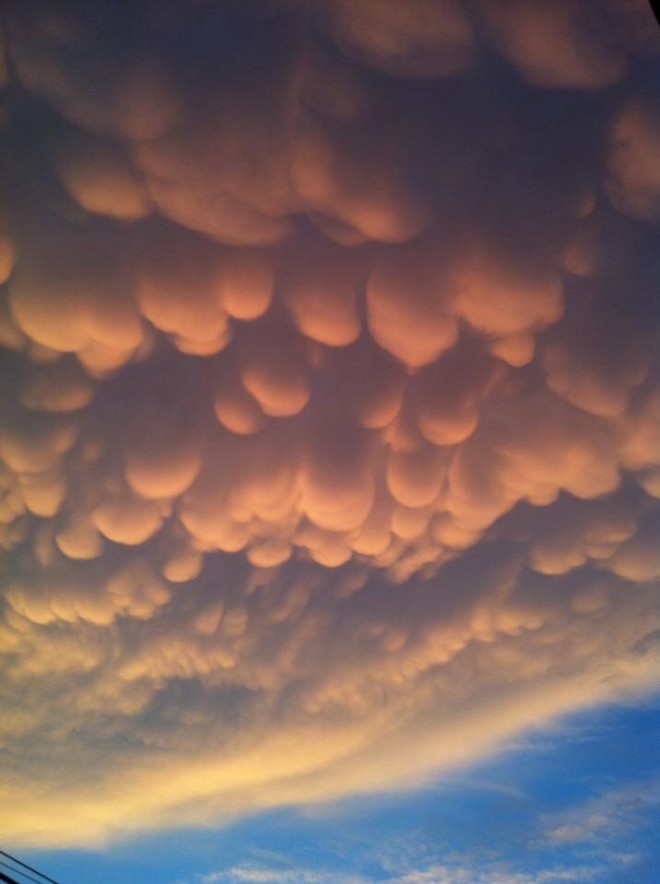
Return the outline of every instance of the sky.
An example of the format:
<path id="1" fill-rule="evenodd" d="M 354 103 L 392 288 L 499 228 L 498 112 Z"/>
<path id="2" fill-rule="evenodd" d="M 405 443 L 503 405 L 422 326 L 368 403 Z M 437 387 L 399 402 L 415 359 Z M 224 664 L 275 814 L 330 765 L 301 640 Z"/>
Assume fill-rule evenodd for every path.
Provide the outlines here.
<path id="1" fill-rule="evenodd" d="M 406 0 L 133 0 L 10 0 L 2 6 L 0 44 L 0 847 L 59 881 L 197 884 L 218 882 L 448 884 L 652 884 L 660 878 L 653 836 L 659 812 L 660 458 L 660 29 L 646 0 Z"/>

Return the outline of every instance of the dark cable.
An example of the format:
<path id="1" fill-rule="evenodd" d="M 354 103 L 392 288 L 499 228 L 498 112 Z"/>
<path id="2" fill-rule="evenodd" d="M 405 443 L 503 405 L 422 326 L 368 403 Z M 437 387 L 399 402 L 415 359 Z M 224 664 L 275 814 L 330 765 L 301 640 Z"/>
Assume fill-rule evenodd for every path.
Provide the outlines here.
<path id="1" fill-rule="evenodd" d="M 30 881 L 35 882 L 35 884 L 42 884 L 38 879 L 33 877 L 22 871 L 11 866 L 7 863 L 0 861 L 0 866 L 8 869 L 13 872 Z"/>
<path id="2" fill-rule="evenodd" d="M 0 854 L 20 866 L 36 874 L 41 878 L 53 884 L 59 884 L 56 881 L 43 873 L 4 851 L 0 849 Z"/>

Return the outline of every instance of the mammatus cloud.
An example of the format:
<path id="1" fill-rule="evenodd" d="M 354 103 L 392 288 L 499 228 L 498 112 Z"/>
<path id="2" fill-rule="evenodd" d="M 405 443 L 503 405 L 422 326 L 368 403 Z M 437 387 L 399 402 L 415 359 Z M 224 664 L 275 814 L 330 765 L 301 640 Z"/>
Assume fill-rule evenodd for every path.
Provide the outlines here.
<path id="1" fill-rule="evenodd" d="M 646 2 L 553 3 L 335 0 L 184 4 L 40 3 L 9 3 L 5 17 L 2 150 L 2 381 L 0 387 L 3 701 L 3 828 L 14 844 L 88 844 L 159 826 L 211 823 L 262 808 L 401 786 L 493 750 L 519 731 L 567 711 L 651 689 L 657 674 L 660 458 L 657 313 L 660 120 L 654 79 L 660 35 Z"/>

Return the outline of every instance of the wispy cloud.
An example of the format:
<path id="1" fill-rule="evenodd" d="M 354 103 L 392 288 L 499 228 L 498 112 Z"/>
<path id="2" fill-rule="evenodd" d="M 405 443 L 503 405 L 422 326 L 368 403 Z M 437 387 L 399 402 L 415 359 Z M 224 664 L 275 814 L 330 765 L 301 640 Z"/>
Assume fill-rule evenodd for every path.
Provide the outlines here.
<path id="1" fill-rule="evenodd" d="M 660 805 L 660 780 L 654 778 L 647 781 L 608 790 L 576 807 L 545 817 L 546 832 L 545 837 L 548 842 L 557 846 L 568 845 L 600 846 L 611 849 L 613 842 L 623 840 L 632 831 L 639 830 L 641 826 Z"/>
<path id="2" fill-rule="evenodd" d="M 561 884 L 566 881 L 581 884 L 597 880 L 598 870 L 588 866 L 523 872 L 508 871 L 504 866 L 487 868 L 470 865 L 446 865 L 436 865 L 420 870 L 415 870 L 392 876 L 388 874 L 365 876 L 339 872 L 300 869 L 293 871 L 285 871 L 271 867 L 251 865 L 233 866 L 228 869 L 197 876 L 195 881 L 201 884 L 372 884 L 377 881 L 381 884 Z"/>
<path id="3" fill-rule="evenodd" d="M 225 870 L 212 872 L 198 876 L 195 880 L 202 884 L 368 884 L 369 879 L 358 875 L 311 869 L 284 870 L 271 867 L 248 864 L 249 865 L 237 865 Z"/>
<path id="4" fill-rule="evenodd" d="M 388 879 L 386 884 L 561 884 L 561 882 L 575 882 L 582 884 L 596 880 L 595 871 L 587 867 L 521 872 L 507 871 L 503 869 L 485 869 L 472 866 L 435 866 L 424 871 L 408 873 L 400 877 Z"/>

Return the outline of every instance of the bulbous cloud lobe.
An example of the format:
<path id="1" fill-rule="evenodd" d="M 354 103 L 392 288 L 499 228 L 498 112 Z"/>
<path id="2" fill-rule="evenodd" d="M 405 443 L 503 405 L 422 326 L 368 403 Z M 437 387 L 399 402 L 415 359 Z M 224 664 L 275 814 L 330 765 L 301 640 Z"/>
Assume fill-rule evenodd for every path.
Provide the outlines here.
<path id="1" fill-rule="evenodd" d="M 14 844 L 89 845 L 147 829 L 215 822 L 266 807 L 317 802 L 409 784 L 497 749 L 519 732 L 565 712 L 650 690 L 657 675 L 658 588 L 660 575 L 660 406 L 657 292 L 660 284 L 660 107 L 657 90 L 659 33 L 649 5 L 615 0 L 579 4 L 525 0 L 283 0 L 114 4 L 24 1 L 7 4 L 0 100 L 0 489 L 3 829 Z"/>

